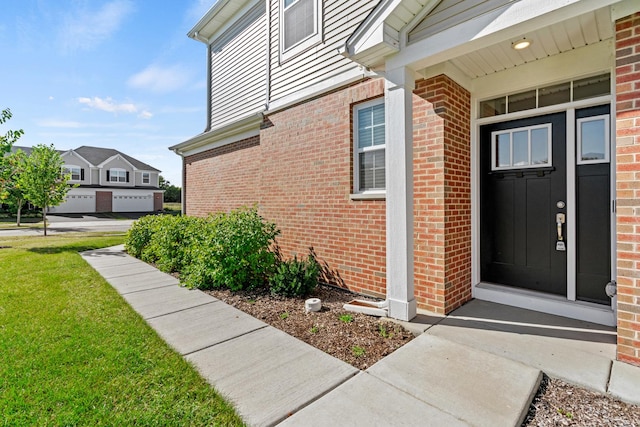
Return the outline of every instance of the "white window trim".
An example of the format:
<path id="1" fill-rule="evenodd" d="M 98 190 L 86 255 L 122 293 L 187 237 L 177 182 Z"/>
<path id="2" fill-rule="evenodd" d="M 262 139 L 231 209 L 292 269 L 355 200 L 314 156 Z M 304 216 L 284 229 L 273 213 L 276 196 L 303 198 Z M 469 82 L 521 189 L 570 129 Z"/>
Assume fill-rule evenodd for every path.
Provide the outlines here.
<path id="1" fill-rule="evenodd" d="M 71 177 L 69 181 L 77 182 L 81 182 L 82 180 L 82 169 L 80 166 L 74 165 L 68 165 L 66 164 L 62 166 L 63 175 L 66 168 L 67 171 L 68 169 L 71 176 Z M 74 179 L 73 176 L 73 169 L 77 169 L 78 171 L 78 179 Z"/>
<path id="2" fill-rule="evenodd" d="M 580 165 L 589 164 L 609 163 L 610 159 L 610 115 L 607 114 L 603 115 L 593 116 L 577 119 L 576 122 L 577 139 L 576 160 L 576 164 Z M 582 160 L 582 145 L 581 124 L 584 122 L 595 121 L 603 119 L 605 128 L 604 131 L 605 136 L 604 159 Z"/>
<path id="3" fill-rule="evenodd" d="M 358 146 L 358 110 L 386 103 L 384 97 L 383 97 L 354 105 L 352 109 L 353 119 L 353 190 L 353 194 L 349 197 L 353 200 L 364 199 L 381 199 L 385 197 L 386 193 L 386 189 L 380 189 L 359 191 L 360 184 L 359 161 L 358 153 L 362 152 L 384 150 L 386 151 L 386 140 L 384 145 L 380 145 L 373 147 L 368 147 L 361 149 Z M 387 114 L 385 110 L 385 115 Z"/>
<path id="4" fill-rule="evenodd" d="M 290 49 L 285 50 L 284 43 L 285 26 L 284 25 L 284 0 L 279 0 L 279 51 L 280 53 L 279 58 L 281 63 L 286 61 L 294 57 L 322 41 L 322 5 L 320 0 L 313 0 L 314 4 L 315 23 L 315 31 L 310 35 L 289 48 Z"/>
<path id="5" fill-rule="evenodd" d="M 142 176 L 141 181 L 142 179 L 142 184 L 149 184 L 151 183 L 150 179 L 151 175 L 149 172 L 142 172 Z M 146 183 L 145 180 L 145 174 L 146 176 Z"/>
<path id="6" fill-rule="evenodd" d="M 552 166 L 552 146 L 551 123 L 538 125 L 509 129 L 492 132 L 491 137 L 491 171 L 502 171 L 526 169 L 541 168 Z M 547 128 L 547 147 L 548 159 L 547 163 L 543 164 L 513 165 L 513 138 L 510 138 L 510 166 L 497 166 L 496 152 L 497 138 L 498 135 L 507 134 L 512 134 L 521 131 L 528 131 L 529 135 L 528 144 L 528 158 L 531 159 L 531 140 L 530 135 L 532 130 Z"/>
<path id="7" fill-rule="evenodd" d="M 109 181 L 111 183 L 126 183 L 126 175 L 127 171 L 125 169 L 117 168 L 113 168 L 109 169 L 110 174 Z M 116 180 L 113 179 L 114 175 L 114 172 L 118 172 L 119 176 L 121 172 L 124 173 L 124 180 L 120 182 L 119 178 Z"/>

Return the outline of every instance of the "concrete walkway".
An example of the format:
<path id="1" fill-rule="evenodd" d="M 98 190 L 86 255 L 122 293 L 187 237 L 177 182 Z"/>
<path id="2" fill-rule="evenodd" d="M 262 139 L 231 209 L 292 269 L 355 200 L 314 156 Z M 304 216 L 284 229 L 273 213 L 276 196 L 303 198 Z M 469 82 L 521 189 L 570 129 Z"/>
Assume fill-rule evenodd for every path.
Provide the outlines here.
<path id="1" fill-rule="evenodd" d="M 189 360 L 218 391 L 234 404 L 238 412 L 249 425 L 368 425 L 520 426 L 544 373 L 603 392 L 608 392 L 625 400 L 640 403 L 640 368 L 613 361 L 615 349 L 615 332 L 608 328 L 474 300 L 447 317 L 421 315 L 407 326 L 421 333 L 418 337 L 365 371 L 360 371 L 202 292 L 179 287 L 177 280 L 129 256 L 118 246 L 81 254 L 168 343 Z"/>

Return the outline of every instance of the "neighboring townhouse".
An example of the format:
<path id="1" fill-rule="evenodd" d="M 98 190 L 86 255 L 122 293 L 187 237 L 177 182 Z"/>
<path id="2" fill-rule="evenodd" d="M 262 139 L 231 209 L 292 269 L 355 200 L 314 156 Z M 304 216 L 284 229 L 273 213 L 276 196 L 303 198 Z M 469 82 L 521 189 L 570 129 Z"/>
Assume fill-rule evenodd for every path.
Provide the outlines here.
<path id="1" fill-rule="evenodd" d="M 618 327 L 618 359 L 640 365 L 640 55 L 640 3 L 636 0 L 358 0 L 219 0 L 188 34 L 207 45 L 209 82 L 207 127 L 203 133 L 170 148 L 183 158 L 183 212 L 195 216 L 257 202 L 262 215 L 282 229 L 278 242 L 284 255 L 305 253 L 311 245 L 326 268 L 325 280 L 354 290 L 387 298 L 389 316 L 407 320 L 415 316 L 418 308 L 447 314 L 473 297 Z"/>
<path id="2" fill-rule="evenodd" d="M 66 151 L 59 151 L 64 162 L 63 172 L 72 175 L 68 183 L 77 185 L 69 190 L 65 201 L 61 205 L 49 208 L 49 213 L 91 213 L 114 212 L 146 212 L 161 211 L 163 207 L 163 191 L 159 189 L 159 177 L 160 171 L 147 164 L 114 149 L 84 146 Z M 29 155 L 31 147 L 13 147 L 22 150 Z"/>

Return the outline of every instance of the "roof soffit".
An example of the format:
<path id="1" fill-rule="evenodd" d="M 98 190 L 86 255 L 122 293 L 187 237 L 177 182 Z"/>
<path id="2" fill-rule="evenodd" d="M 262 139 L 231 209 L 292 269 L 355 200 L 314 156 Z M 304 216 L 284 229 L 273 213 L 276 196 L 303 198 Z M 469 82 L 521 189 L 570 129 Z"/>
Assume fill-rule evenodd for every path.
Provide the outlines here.
<path id="1" fill-rule="evenodd" d="M 624 4 L 626 0 L 474 0 L 383 0 L 349 38 L 342 54 L 367 67 L 378 70 L 408 66 L 418 70 L 482 48 L 487 44 L 497 43 L 504 39 L 522 37 L 522 33 L 545 27 L 554 23 L 616 4 Z M 420 24 L 427 21 L 432 12 L 436 15 L 449 9 L 447 13 L 440 15 L 448 19 L 437 21 L 438 30 L 432 34 Z M 392 27 L 398 40 L 398 47 L 392 48 L 381 33 Z M 422 3 L 421 10 L 413 11 L 418 1 Z M 408 44 L 407 40 L 410 33 L 415 41 Z M 465 9 L 454 13 L 455 7 Z M 414 35 L 414 29 L 420 30 Z"/>
<path id="2" fill-rule="evenodd" d="M 189 37 L 207 44 L 213 43 L 216 39 L 222 35 L 238 20 L 247 12 L 258 4 L 265 3 L 264 0 L 219 0 L 216 3 L 187 34 Z"/>

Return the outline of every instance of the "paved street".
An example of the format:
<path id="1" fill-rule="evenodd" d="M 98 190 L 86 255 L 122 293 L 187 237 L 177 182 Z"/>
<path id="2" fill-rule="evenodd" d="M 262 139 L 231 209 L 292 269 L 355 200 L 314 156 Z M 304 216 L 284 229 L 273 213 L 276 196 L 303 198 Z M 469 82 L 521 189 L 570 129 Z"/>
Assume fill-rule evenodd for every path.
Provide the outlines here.
<path id="1" fill-rule="evenodd" d="M 55 234 L 70 232 L 111 232 L 115 231 L 124 232 L 128 230 L 135 219 L 141 215 L 137 214 L 131 214 L 131 219 L 114 219 L 99 215 L 79 215 L 48 215 L 48 233 Z M 0 228 L 0 238 L 11 236 L 28 236 L 43 235 L 43 229 L 41 226 L 35 227 L 31 224 L 24 224 L 19 229 L 15 228 L 5 229 Z"/>

